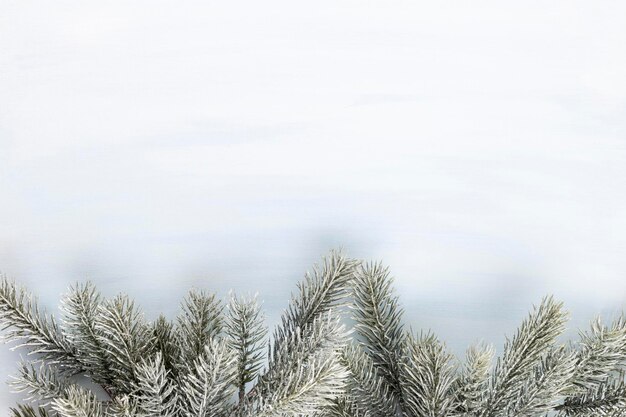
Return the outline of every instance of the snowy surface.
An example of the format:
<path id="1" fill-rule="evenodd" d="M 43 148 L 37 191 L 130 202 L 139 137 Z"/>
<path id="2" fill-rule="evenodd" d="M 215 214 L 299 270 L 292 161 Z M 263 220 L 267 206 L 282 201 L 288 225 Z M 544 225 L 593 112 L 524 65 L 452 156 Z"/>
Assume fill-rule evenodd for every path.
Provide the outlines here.
<path id="1" fill-rule="evenodd" d="M 468 344 L 484 338 L 499 347 L 532 305 L 548 292 L 565 301 L 572 312 L 572 327 L 583 326 L 598 312 L 610 316 L 626 306 L 626 3 L 617 1 L 479 2 L 361 1 L 106 1 L 46 2 L 0 0 L 0 271 L 34 289 L 50 310 L 70 283 L 91 278 L 109 295 L 124 290 L 141 301 L 149 318 L 162 311 L 172 316 L 189 286 L 213 289 L 225 296 L 229 288 L 260 293 L 273 324 L 304 271 L 329 248 L 342 246 L 353 256 L 381 259 L 390 264 L 412 328 L 433 328 L 459 354 Z M 14 369 L 16 357 L 0 351 L 0 376 L 4 379 Z M 15 400 L 0 388 L 0 408 Z"/>

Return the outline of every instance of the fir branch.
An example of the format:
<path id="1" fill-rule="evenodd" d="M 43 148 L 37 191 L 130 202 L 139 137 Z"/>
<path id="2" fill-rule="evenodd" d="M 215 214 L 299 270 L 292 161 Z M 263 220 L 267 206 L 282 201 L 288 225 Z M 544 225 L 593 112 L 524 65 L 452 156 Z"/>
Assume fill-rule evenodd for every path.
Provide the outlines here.
<path id="1" fill-rule="evenodd" d="M 408 338 L 408 345 L 406 362 L 402 369 L 402 381 L 406 408 L 413 417 L 438 417 L 448 415 L 453 409 L 455 405 L 452 391 L 452 387 L 455 380 L 455 369 L 452 363 L 453 356 L 445 351 L 445 346 L 432 335 L 428 334 Z"/>
<path id="2" fill-rule="evenodd" d="M 312 273 L 306 273 L 303 282 L 298 283 L 299 294 L 292 298 L 290 303 L 282 318 L 282 324 L 274 334 L 275 350 L 280 350 L 281 341 L 311 324 L 318 318 L 332 309 L 342 304 L 348 292 L 349 284 L 356 266 L 359 265 L 357 261 L 349 259 L 340 252 L 332 251 L 329 256 L 323 259 L 321 266 L 315 265 Z"/>
<path id="3" fill-rule="evenodd" d="M 55 399 L 52 403 L 52 409 L 58 413 L 62 417 L 103 417 L 104 415 L 102 405 L 92 393 L 76 386 L 70 386 L 66 391 L 64 396 Z"/>
<path id="4" fill-rule="evenodd" d="M 342 362 L 348 370 L 350 375 L 347 385 L 352 400 L 346 402 L 351 404 L 349 408 L 342 408 L 356 414 L 364 414 L 374 417 L 385 417 L 397 415 L 397 399 L 384 378 L 380 376 L 371 358 L 363 352 L 362 346 L 352 344 L 347 346 L 342 353 Z"/>
<path id="5" fill-rule="evenodd" d="M 607 376 L 620 371 L 626 368 L 626 317 L 622 316 L 613 322 L 611 326 L 604 326 L 599 318 L 592 322 L 590 331 L 586 333 L 581 333 L 581 338 L 574 382 L 578 387 L 587 388 L 604 382 Z"/>
<path id="6" fill-rule="evenodd" d="M 560 411 L 560 415 L 567 416 L 585 417 L 600 416 L 614 416 L 626 414 L 626 384 L 624 380 L 624 374 L 614 378 L 606 378 L 603 382 L 594 384 L 585 391 L 575 396 L 568 398 L 565 403 L 555 408 Z"/>
<path id="7" fill-rule="evenodd" d="M 492 361 L 494 354 L 493 346 L 481 344 L 483 345 L 473 346 L 468 349 L 466 353 L 465 364 L 455 384 L 456 402 L 460 413 L 471 414 L 476 412 L 487 395 Z"/>
<path id="8" fill-rule="evenodd" d="M 315 417 L 374 417 L 371 413 L 363 410 L 357 406 L 355 400 L 348 397 L 340 397 L 333 401 L 331 405 L 327 407 L 321 412 L 315 415 Z"/>
<path id="9" fill-rule="evenodd" d="M 171 374 L 173 378 L 177 377 L 180 371 L 179 366 L 181 356 L 181 348 L 179 342 L 179 336 L 173 323 L 169 321 L 161 314 L 156 321 L 152 323 L 150 332 L 154 341 L 154 348 L 157 353 L 160 353 L 164 368 Z"/>
<path id="10" fill-rule="evenodd" d="M 23 362 L 19 364 L 19 374 L 9 383 L 15 393 L 25 393 L 24 401 L 37 401 L 44 405 L 48 405 L 53 399 L 64 396 L 67 389 L 70 385 L 68 381 L 61 377 L 57 371 L 42 363 L 38 369 L 31 363 Z"/>
<path id="11" fill-rule="evenodd" d="M 341 306 L 348 291 L 350 281 L 358 262 L 347 258 L 342 253 L 332 251 L 328 257 L 323 259 L 322 267 L 314 266 L 312 274 L 307 273 L 303 282 L 298 285 L 299 293 L 291 299 L 289 306 L 283 315 L 281 325 L 274 331 L 273 344 L 269 349 L 268 369 L 259 379 L 257 386 L 250 392 L 248 396 L 260 396 L 261 408 L 265 413 L 271 413 L 277 410 L 301 410 L 305 414 L 322 408 L 330 400 L 329 396 L 338 389 L 338 385 L 342 384 L 345 370 L 338 366 L 339 352 L 344 344 L 347 333 L 344 327 L 340 325 L 338 316 L 333 313 L 332 309 Z M 313 407 L 313 398 L 318 393 L 320 397 L 319 406 Z M 339 372 L 335 377 L 326 373 L 333 370 Z"/>
<path id="12" fill-rule="evenodd" d="M 481 410 L 481 416 L 496 416 L 505 408 L 508 403 L 515 400 L 523 388 L 526 381 L 532 374 L 537 364 L 554 343 L 556 339 L 563 331 L 567 316 L 562 307 L 562 303 L 556 302 L 553 298 L 549 297 L 543 299 L 540 305 L 522 323 L 512 340 L 506 340 L 503 356 L 498 359 L 492 378 L 490 394 Z"/>
<path id="13" fill-rule="evenodd" d="M 48 417 L 51 415 L 42 407 L 35 408 L 29 405 L 23 405 L 19 404 L 16 408 L 10 408 L 11 413 L 11 417 Z"/>
<path id="14" fill-rule="evenodd" d="M 10 281 L 5 277 L 0 277 L 0 322 L 6 340 L 19 342 L 11 349 L 27 348 L 30 352 L 48 363 L 57 365 L 60 369 L 70 372 L 77 372 L 80 368 L 75 351 L 71 344 L 63 337 L 53 316 L 49 316 L 40 310 L 35 299 L 22 287 L 17 286 L 14 282 Z"/>
<path id="15" fill-rule="evenodd" d="M 335 397 L 343 393 L 348 372 L 340 362 L 340 354 L 346 342 L 347 333 L 338 316 L 329 311 L 324 316 L 316 318 L 313 322 L 305 326 L 301 332 L 292 333 L 290 339 L 284 339 L 279 350 L 269 357 L 269 371 L 261 378 L 257 387 L 259 394 L 257 401 L 258 416 L 288 416 L 311 415 L 330 405 Z"/>
<path id="16" fill-rule="evenodd" d="M 563 400 L 565 396 L 572 388 L 572 380 L 575 370 L 575 356 L 565 348 L 561 347 L 552 350 L 541 358 L 540 362 L 536 366 L 533 373 L 524 383 L 516 399 L 507 406 L 504 415 L 513 417 L 515 416 L 524 417 L 541 416 L 557 407 Z"/>
<path id="17" fill-rule="evenodd" d="M 221 319 L 222 308 L 221 303 L 216 298 L 214 294 L 209 294 L 203 291 L 193 290 L 189 292 L 182 305 L 182 313 L 178 318 L 178 332 L 180 336 L 181 348 L 181 359 L 183 366 L 188 366 L 194 363 L 197 358 L 204 354 L 205 346 L 221 332 L 222 328 L 222 317 Z"/>
<path id="18" fill-rule="evenodd" d="M 128 395 L 124 394 L 116 397 L 109 403 L 106 412 L 106 417 L 136 417 L 140 416 L 139 411 L 137 406 L 137 402 Z"/>
<path id="19" fill-rule="evenodd" d="M 110 378 L 118 391 L 129 392 L 136 380 L 137 367 L 151 350 L 153 344 L 148 327 L 143 319 L 142 313 L 126 295 L 118 295 L 117 297 L 102 304 L 99 309 L 99 315 L 95 324 L 99 341 L 104 350 L 107 361 L 110 365 Z"/>
<path id="20" fill-rule="evenodd" d="M 209 340 L 203 354 L 199 356 L 195 362 L 191 373 L 184 377 L 181 382 L 181 393 L 180 404 L 184 414 L 188 416 L 208 416 L 223 415 L 230 409 L 228 401 L 234 392 L 233 384 L 236 374 L 236 357 L 224 341 Z"/>
<path id="21" fill-rule="evenodd" d="M 264 317 L 258 304 L 255 299 L 240 299 L 233 295 L 230 300 L 225 327 L 228 346 L 237 354 L 237 372 L 236 381 L 240 403 L 245 399 L 245 386 L 256 379 L 261 369 L 264 356 L 262 350 L 265 346 L 264 340 L 268 331 L 264 324 Z"/>
<path id="22" fill-rule="evenodd" d="M 144 416 L 175 417 L 177 412 L 177 404 L 178 400 L 173 383 L 168 377 L 168 372 L 165 368 L 162 358 L 161 353 L 157 353 L 153 360 L 144 361 L 138 368 L 136 376 L 137 380 L 133 394 L 137 404 L 136 416 Z"/>
<path id="23" fill-rule="evenodd" d="M 400 384 L 400 369 L 399 365 L 404 354 L 403 349 L 405 342 L 402 320 L 403 310 L 399 305 L 398 298 L 394 293 L 392 287 L 393 280 L 389 274 L 389 270 L 380 263 L 368 263 L 357 268 L 354 275 L 354 304 L 352 308 L 352 315 L 355 322 L 355 328 L 360 337 L 363 347 L 373 360 L 374 364 L 393 391 L 395 397 L 402 403 L 402 390 Z"/>
<path id="24" fill-rule="evenodd" d="M 92 283 L 88 282 L 84 284 L 78 284 L 70 288 L 69 292 L 62 301 L 61 308 L 63 312 L 63 327 L 62 331 L 68 341 L 75 349 L 77 353 L 77 358 L 85 372 L 96 382 L 108 386 L 111 382 L 110 365 L 107 360 L 106 353 L 102 341 L 103 336 L 96 325 L 103 299 Z"/>

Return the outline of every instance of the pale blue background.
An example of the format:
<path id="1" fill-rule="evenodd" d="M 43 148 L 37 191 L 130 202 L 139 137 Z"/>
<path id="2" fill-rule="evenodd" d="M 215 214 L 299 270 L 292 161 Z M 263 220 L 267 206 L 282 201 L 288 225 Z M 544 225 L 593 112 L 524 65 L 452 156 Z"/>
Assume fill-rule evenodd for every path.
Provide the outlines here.
<path id="1" fill-rule="evenodd" d="M 140 301 L 150 319 L 159 311 L 174 315 L 181 297 L 191 285 L 225 293 L 231 288 L 260 293 L 273 324 L 305 269 L 332 247 L 343 246 L 350 255 L 383 260 L 391 266 L 412 328 L 434 328 L 458 354 L 469 344 L 484 338 L 499 347 L 535 301 L 548 292 L 565 301 L 573 314 L 572 327 L 585 325 L 597 312 L 613 315 L 626 305 L 626 3 L 618 1 L 337 1 L 103 1 L 47 2 L 0 0 L 0 270 L 34 289 L 51 310 L 70 283 L 91 278 L 110 296 L 123 289 Z M 15 363 L 5 348 L 0 355 L 0 376 L 5 380 Z M 0 407 L 13 401 L 2 387 Z"/>

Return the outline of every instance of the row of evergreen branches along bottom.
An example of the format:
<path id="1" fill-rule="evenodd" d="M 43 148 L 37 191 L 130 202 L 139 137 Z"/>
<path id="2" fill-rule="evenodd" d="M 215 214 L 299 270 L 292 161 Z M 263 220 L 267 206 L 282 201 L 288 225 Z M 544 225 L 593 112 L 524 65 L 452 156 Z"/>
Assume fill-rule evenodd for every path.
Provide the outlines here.
<path id="1" fill-rule="evenodd" d="M 598 319 L 574 341 L 558 342 L 568 318 L 561 303 L 547 296 L 531 312 L 505 344 L 498 358 L 490 345 L 470 346 L 463 361 L 455 359 L 432 332 L 415 334 L 405 329 L 402 309 L 393 289 L 389 270 L 379 263 L 358 261 L 334 250 L 302 280 L 270 339 L 257 299 L 233 296 L 225 304 L 208 292 L 192 290 L 182 303 L 180 313 L 174 322 L 162 316 L 148 323 L 135 303 L 125 294 L 106 300 L 90 282 L 73 286 L 62 300 L 60 321 L 42 310 L 28 291 L 4 277 L 0 283 L 0 318 L 6 340 L 14 342 L 13 348 L 29 351 L 10 383 L 13 390 L 23 393 L 24 403 L 11 409 L 12 417 L 122 417 L 230 417 L 311 416 L 315 417 L 572 416 L 626 416 L 626 389 L 623 371 L 626 364 L 626 321 L 623 316 L 607 326 Z M 345 318 L 350 317 L 351 328 L 346 327 Z"/>

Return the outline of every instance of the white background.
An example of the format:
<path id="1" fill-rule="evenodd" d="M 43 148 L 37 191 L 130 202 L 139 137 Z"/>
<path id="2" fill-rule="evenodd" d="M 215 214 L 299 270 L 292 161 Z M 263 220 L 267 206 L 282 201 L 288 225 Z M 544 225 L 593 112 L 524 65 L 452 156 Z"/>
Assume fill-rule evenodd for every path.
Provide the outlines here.
<path id="1" fill-rule="evenodd" d="M 149 320 L 161 311 L 174 318 L 180 299 L 190 286 L 213 289 L 224 297 L 230 288 L 259 293 L 273 324 L 304 271 L 329 248 L 343 246 L 350 255 L 383 260 L 390 265 L 412 329 L 432 328 L 460 355 L 466 345 L 486 338 L 499 348 L 533 303 L 549 292 L 565 302 L 572 313 L 571 329 L 585 325 L 597 313 L 613 317 L 626 303 L 626 3 L 619 1 L 335 1 L 108 1 L 44 2 L 0 0 L 0 271 L 32 288 L 51 311 L 70 283 L 91 278 L 108 296 L 124 290 L 143 304 Z M 16 357 L 5 346 L 0 358 L 1 379 L 13 371 Z M 14 401 L 6 387 L 0 390 L 0 406 Z"/>

